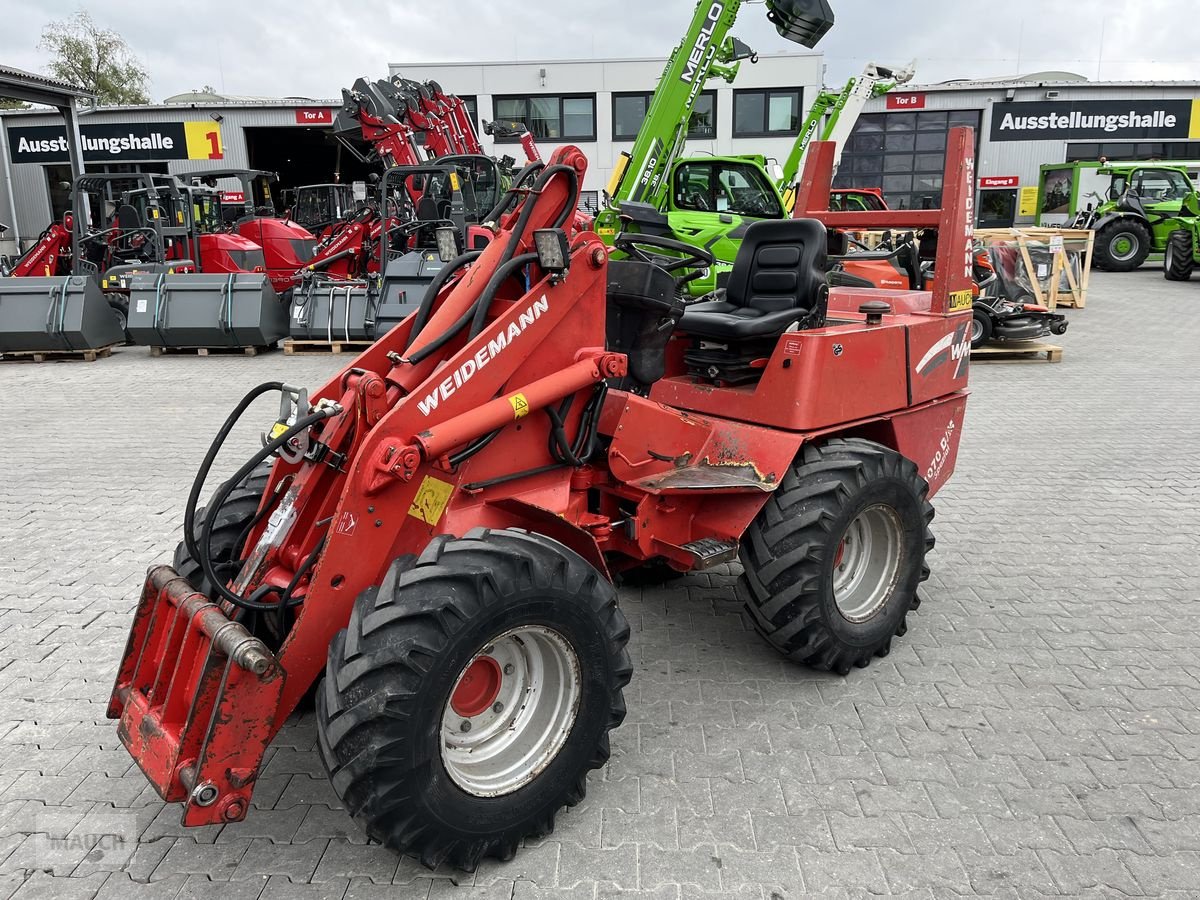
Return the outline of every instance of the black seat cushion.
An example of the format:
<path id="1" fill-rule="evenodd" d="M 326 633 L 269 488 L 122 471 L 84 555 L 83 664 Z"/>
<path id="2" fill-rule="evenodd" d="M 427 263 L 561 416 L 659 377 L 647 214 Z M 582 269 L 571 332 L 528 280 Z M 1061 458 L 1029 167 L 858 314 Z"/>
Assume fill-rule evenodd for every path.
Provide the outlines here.
<path id="1" fill-rule="evenodd" d="M 680 324 L 681 331 L 702 337 L 736 341 L 780 334 L 791 327 L 810 328 L 823 324 L 827 308 L 828 290 L 825 271 L 828 239 L 824 225 L 814 219 L 760 220 L 748 228 L 730 274 L 724 298 L 696 304 L 688 308 Z"/>
<path id="2" fill-rule="evenodd" d="M 807 317 L 807 311 L 793 308 L 774 311 L 765 311 L 750 307 L 740 307 L 726 301 L 716 300 L 693 305 L 686 310 L 682 325 L 689 334 L 700 337 L 712 337 L 735 341 L 781 334 L 794 324 L 801 324 Z"/>

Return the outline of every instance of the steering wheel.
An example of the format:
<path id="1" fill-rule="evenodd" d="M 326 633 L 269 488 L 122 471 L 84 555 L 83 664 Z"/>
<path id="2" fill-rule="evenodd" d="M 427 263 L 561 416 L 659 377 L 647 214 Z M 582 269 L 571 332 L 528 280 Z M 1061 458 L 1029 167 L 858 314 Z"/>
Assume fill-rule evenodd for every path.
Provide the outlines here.
<path id="1" fill-rule="evenodd" d="M 691 268 L 708 268 L 715 264 L 715 257 L 708 250 L 679 241 L 659 236 L 636 233 L 623 232 L 614 239 L 614 248 L 639 261 L 650 263 L 672 273 L 680 269 Z M 685 255 L 680 257 L 645 251 L 643 247 L 655 247 Z"/>

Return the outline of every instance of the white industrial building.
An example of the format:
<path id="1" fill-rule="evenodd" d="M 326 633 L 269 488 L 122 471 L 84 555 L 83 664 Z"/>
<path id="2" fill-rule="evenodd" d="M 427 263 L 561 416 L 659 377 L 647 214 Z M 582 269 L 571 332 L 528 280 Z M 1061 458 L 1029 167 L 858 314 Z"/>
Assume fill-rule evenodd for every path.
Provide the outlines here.
<path id="1" fill-rule="evenodd" d="M 475 108 L 477 121 L 522 120 L 532 130 L 544 155 L 560 144 L 575 144 L 583 150 L 591 164 L 584 183 L 585 202 L 597 203 L 621 151 L 629 151 L 666 62 L 665 58 L 499 63 L 390 64 L 390 73 L 419 81 L 433 80 L 467 100 Z M 824 60 L 820 53 L 783 53 L 761 56 L 756 65 L 744 60 L 735 84 L 712 80 L 697 106 L 688 140 L 688 152 L 699 155 L 758 154 L 783 161 L 790 152 L 809 103 L 821 87 Z M 484 135 L 485 150 L 490 153 L 520 157 L 520 144 L 498 143 Z"/>

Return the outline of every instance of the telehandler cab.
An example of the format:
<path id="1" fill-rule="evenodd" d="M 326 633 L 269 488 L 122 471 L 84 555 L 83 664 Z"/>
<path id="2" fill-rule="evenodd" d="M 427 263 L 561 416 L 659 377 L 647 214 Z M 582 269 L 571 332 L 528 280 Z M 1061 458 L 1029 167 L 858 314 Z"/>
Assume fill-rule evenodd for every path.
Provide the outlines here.
<path id="1" fill-rule="evenodd" d="M 825 279 L 826 227 L 860 228 L 882 215 L 827 211 L 833 146 L 814 147 L 797 199 L 798 218 L 751 225 L 723 296 L 687 305 L 654 236 L 623 237 L 628 259 L 616 261 L 593 232 L 567 237 L 587 162 L 574 146 L 558 149 L 485 249 L 447 264 L 415 312 L 314 392 L 270 381 L 239 402 L 207 453 L 189 495 L 174 565 L 149 570 L 108 708 L 124 744 L 165 801 L 182 802 L 185 826 L 230 822 L 245 818 L 266 748 L 302 697 L 315 686 L 318 743 L 334 789 L 371 838 L 433 866 L 445 861 L 470 871 L 486 856 L 512 858 L 524 838 L 552 832 L 558 811 L 583 799 L 588 771 L 605 764 L 632 671 L 614 577 L 653 563 L 688 572 L 739 558 L 744 570 L 735 588 L 757 630 L 788 659 L 844 674 L 888 652 L 916 605 L 932 542 L 930 499 L 954 470 L 967 396 L 974 140 L 969 129 L 954 129 L 949 139 L 944 211 L 890 212 L 892 226 L 940 229 L 936 292 L 829 290 Z M 283 395 L 282 412 L 259 449 L 199 508 L 203 484 L 224 441 L 257 397 Z"/>

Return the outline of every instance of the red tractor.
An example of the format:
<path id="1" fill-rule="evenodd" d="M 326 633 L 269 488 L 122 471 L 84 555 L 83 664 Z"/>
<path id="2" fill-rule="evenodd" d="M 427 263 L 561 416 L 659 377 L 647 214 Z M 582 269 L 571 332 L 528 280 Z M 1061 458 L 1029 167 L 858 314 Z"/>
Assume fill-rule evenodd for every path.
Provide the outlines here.
<path id="1" fill-rule="evenodd" d="M 108 710 L 126 747 L 165 800 L 182 803 L 185 826 L 229 822 L 246 817 L 266 747 L 304 696 L 315 695 L 319 748 L 337 795 L 370 837 L 426 863 L 473 868 L 485 855 L 509 859 L 525 837 L 549 834 L 560 809 L 584 797 L 587 773 L 609 758 L 608 734 L 626 715 L 622 692 L 632 673 L 614 579 L 651 569 L 687 572 L 741 559 L 737 592 L 765 640 L 790 660 L 843 674 L 887 654 L 916 605 L 932 542 L 930 499 L 954 470 L 967 399 L 973 139 L 968 128 L 950 133 L 944 211 L 883 214 L 942 229 L 937 292 L 829 290 L 825 279 L 826 227 L 862 228 L 864 214 L 827 211 L 833 146 L 814 148 L 797 202 L 800 218 L 751 225 L 723 294 L 689 306 L 673 274 L 705 264 L 705 250 L 686 257 L 653 236 L 629 235 L 619 262 L 593 232 L 568 237 L 587 161 L 574 146 L 559 149 L 484 250 L 458 259 L 435 280 L 418 310 L 312 394 L 271 381 L 249 392 L 220 430 L 193 484 L 175 562 L 149 571 Z M 198 509 L 204 479 L 226 438 L 257 397 L 281 392 L 282 413 L 260 448 Z"/>

